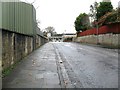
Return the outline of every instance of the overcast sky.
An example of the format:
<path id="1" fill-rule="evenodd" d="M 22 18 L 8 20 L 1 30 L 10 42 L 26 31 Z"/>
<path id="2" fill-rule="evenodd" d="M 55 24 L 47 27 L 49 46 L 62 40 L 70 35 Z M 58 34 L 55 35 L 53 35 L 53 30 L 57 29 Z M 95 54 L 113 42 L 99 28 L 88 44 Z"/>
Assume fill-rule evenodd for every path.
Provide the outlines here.
<path id="1" fill-rule="evenodd" d="M 57 33 L 74 33 L 76 32 L 74 26 L 74 22 L 77 16 L 81 13 L 89 13 L 90 5 L 94 3 L 96 1 L 94 0 L 20 0 L 23 1 L 31 3 L 34 2 L 33 5 L 35 6 L 36 10 L 37 21 L 38 20 L 40 21 L 40 25 L 39 25 L 41 29 L 42 30 L 47 27 L 49 26 L 53 26 L 55 29 Z M 111 0 L 113 6 L 115 9 L 118 5 L 118 3 L 120 0 Z M 96 0 L 97 2 L 101 2 L 103 0 Z"/>

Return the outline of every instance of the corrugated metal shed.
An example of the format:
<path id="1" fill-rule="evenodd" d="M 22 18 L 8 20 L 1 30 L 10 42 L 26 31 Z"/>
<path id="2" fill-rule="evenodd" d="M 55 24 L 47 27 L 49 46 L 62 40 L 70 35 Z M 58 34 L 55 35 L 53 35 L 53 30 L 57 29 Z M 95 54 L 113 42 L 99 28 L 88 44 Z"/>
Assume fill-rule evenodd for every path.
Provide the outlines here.
<path id="1" fill-rule="evenodd" d="M 2 2 L 2 27 L 0 27 L 0 28 L 11 31 L 27 35 L 34 35 L 36 31 L 35 28 L 36 30 L 36 12 L 33 6 L 33 5 L 27 3 L 21 2 Z"/>
<path id="2" fill-rule="evenodd" d="M 20 2 L 20 0 L 0 0 L 0 2 Z"/>
<path id="3" fill-rule="evenodd" d="M 36 28 L 36 33 L 41 36 L 44 36 L 42 31 L 41 31 L 39 27 Z"/>
<path id="4" fill-rule="evenodd" d="M 2 13 L 0 13 L 0 27 L 2 27 Z M 2 3 L 0 3 L 0 12 L 2 12 Z"/>

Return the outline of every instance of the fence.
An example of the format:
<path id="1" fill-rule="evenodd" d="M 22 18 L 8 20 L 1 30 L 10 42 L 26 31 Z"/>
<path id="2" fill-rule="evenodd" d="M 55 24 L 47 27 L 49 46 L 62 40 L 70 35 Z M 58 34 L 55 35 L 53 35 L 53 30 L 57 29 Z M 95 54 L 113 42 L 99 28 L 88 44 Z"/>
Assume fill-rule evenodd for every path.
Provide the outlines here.
<path id="1" fill-rule="evenodd" d="M 115 24 L 111 24 L 104 26 L 103 26 L 99 28 L 98 27 L 98 32 L 97 34 L 97 29 L 95 28 L 88 30 L 85 31 L 80 33 L 81 32 L 77 33 L 78 38 L 79 37 L 82 36 L 91 35 L 104 34 L 110 33 L 119 34 L 120 32 L 120 23 L 113 23 Z"/>
<path id="2" fill-rule="evenodd" d="M 120 23 L 113 23 L 115 24 L 111 24 L 104 26 L 103 26 L 98 29 L 98 34 L 97 36 L 97 32 L 96 28 L 88 30 L 85 31 L 80 33 L 81 32 L 77 33 L 77 37 L 72 39 L 74 40 L 73 41 L 82 43 L 97 44 L 98 44 L 98 43 L 107 47 L 111 47 L 120 48 L 119 38 L 120 34 Z"/>

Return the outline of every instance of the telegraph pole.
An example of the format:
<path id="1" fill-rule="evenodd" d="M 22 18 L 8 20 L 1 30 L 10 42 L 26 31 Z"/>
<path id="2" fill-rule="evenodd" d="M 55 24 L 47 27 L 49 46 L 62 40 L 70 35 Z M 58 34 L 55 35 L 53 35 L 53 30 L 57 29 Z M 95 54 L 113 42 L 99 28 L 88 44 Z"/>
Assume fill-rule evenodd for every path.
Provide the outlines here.
<path id="1" fill-rule="evenodd" d="M 94 5 L 95 9 L 95 21 L 98 21 L 97 17 L 96 13 L 97 15 L 97 9 L 98 3 L 95 1 Z M 100 33 L 98 33 L 99 29 L 98 22 L 96 25 L 97 38 L 97 44 L 99 44 L 98 34 Z"/>

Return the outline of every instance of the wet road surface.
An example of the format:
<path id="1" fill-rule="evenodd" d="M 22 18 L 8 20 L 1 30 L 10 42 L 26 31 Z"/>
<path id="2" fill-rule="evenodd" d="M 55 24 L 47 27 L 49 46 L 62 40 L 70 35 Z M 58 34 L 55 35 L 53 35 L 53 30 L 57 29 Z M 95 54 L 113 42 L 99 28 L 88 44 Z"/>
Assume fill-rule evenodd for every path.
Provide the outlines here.
<path id="1" fill-rule="evenodd" d="M 118 86 L 118 54 L 117 50 L 113 49 L 102 48 L 98 46 L 86 45 L 84 45 L 76 43 L 62 43 L 64 42 L 56 43 L 52 43 L 52 42 L 46 44 L 37 50 L 35 51 L 23 60 L 18 65 L 8 76 L 3 79 L 3 88 L 117 88 Z"/>
<path id="2" fill-rule="evenodd" d="M 54 45 L 56 49 L 58 49 L 60 55 L 62 59 L 63 63 L 65 67 L 69 78 L 73 86 L 79 88 L 117 88 L 118 86 L 118 54 L 117 50 L 115 50 L 92 46 L 82 45 L 74 43 L 55 43 L 57 44 L 52 44 Z"/>

